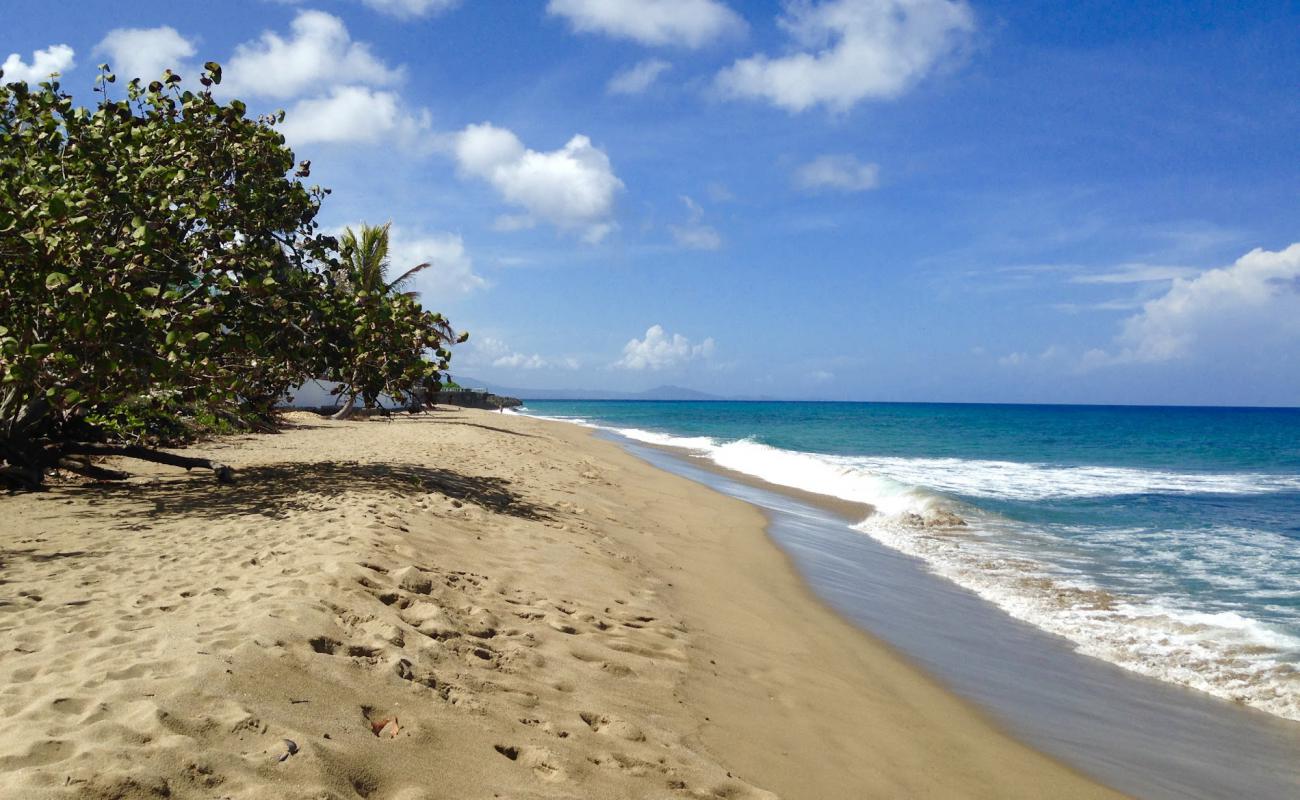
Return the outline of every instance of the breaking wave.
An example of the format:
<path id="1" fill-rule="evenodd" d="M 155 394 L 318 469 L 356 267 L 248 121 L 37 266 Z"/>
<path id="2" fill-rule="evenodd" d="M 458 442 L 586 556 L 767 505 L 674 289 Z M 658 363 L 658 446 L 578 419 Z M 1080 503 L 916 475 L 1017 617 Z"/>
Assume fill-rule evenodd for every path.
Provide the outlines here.
<path id="1" fill-rule="evenodd" d="M 1115 467 L 1046 465 L 985 460 L 844 456 L 784 450 L 749 439 L 725 441 L 706 436 L 679 436 L 634 428 L 611 427 L 572 417 L 570 422 L 608 430 L 637 442 L 684 450 L 715 465 L 778 485 L 870 505 L 875 512 L 852 527 L 888 546 L 924 561 L 931 571 L 980 595 L 1012 616 L 1070 640 L 1080 652 L 1148 676 L 1193 688 L 1294 720 L 1300 720 L 1300 637 L 1236 608 L 1184 594 L 1156 582 L 1146 589 L 1141 584 L 1175 548 L 1199 547 L 1192 566 L 1249 557 L 1260 531 L 1211 531 L 1087 530 L 1088 536 L 1064 538 L 1061 531 L 1021 523 L 980 507 L 981 500 L 1023 502 L 1149 495 L 1256 495 L 1300 490 L 1300 476 L 1283 474 L 1197 473 Z M 1124 553 L 1130 582 L 1100 580 L 1112 566 L 1103 558 L 1107 550 Z M 1204 579 L 1250 581 L 1210 568 Z M 1269 552 L 1293 549 L 1276 542 Z"/>

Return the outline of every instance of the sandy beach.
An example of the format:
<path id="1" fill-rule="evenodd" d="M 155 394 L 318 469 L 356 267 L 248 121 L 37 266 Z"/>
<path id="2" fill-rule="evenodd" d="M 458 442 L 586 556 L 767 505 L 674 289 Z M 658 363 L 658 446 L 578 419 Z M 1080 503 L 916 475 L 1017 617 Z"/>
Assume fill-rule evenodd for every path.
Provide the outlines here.
<path id="1" fill-rule="evenodd" d="M 0 736 L 0 795 L 10 798 L 620 798 L 1108 797 L 1119 796 L 1002 733 L 981 713 L 816 601 L 766 534 L 758 509 L 652 467 L 575 425 L 479 411 L 442 409 L 424 416 L 335 423 L 297 412 L 281 434 L 229 438 L 195 448 L 238 469 L 238 484 L 222 488 L 206 476 L 130 463 L 137 476 L 124 485 L 73 483 L 0 499 L 0 708 L 8 722 Z"/>

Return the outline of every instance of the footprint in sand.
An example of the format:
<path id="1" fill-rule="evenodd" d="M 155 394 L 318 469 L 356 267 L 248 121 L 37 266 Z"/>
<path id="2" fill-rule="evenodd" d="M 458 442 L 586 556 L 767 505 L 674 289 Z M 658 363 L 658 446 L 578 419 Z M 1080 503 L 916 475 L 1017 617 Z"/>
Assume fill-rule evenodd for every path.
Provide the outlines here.
<path id="1" fill-rule="evenodd" d="M 663 763 L 658 764 L 619 753 L 606 753 L 589 757 L 589 761 L 598 766 L 611 767 L 626 773 L 634 777 L 643 777 L 654 771 L 662 773 L 669 771 Z"/>
<path id="2" fill-rule="evenodd" d="M 510 760 L 531 768 L 532 772 L 540 779 L 548 781 L 557 781 L 564 780 L 567 776 L 556 754 L 547 749 L 533 746 L 520 746 L 498 744 L 493 747 L 498 753 Z"/>
<path id="3" fill-rule="evenodd" d="M 629 741 L 639 742 L 647 740 L 644 732 L 637 726 L 617 716 L 599 714 L 592 712 L 581 712 L 579 715 L 583 722 L 595 733 L 613 736 Z"/>

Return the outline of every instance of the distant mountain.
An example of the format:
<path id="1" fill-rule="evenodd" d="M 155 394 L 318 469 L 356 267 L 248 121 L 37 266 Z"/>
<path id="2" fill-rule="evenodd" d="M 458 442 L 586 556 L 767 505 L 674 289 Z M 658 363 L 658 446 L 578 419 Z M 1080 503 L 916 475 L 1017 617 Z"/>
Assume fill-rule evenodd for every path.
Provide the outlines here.
<path id="1" fill-rule="evenodd" d="M 456 376 L 455 381 L 465 388 L 485 388 L 495 394 L 519 398 L 525 400 L 658 400 L 685 401 L 712 401 L 750 399 L 719 396 L 684 387 L 665 385 L 639 392 L 622 392 L 603 390 L 577 389 L 531 389 L 506 386 L 469 377 Z"/>
<path id="2" fill-rule="evenodd" d="M 663 385 L 634 394 L 635 399 L 652 400 L 685 400 L 712 401 L 728 399 L 723 397 L 683 387 L 671 385 Z"/>

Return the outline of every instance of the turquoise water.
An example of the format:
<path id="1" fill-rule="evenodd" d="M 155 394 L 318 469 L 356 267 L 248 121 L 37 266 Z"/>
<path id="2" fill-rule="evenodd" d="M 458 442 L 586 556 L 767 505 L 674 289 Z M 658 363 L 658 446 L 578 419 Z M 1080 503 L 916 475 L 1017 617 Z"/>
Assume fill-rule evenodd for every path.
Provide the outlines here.
<path id="1" fill-rule="evenodd" d="M 527 412 L 602 427 L 639 441 L 667 446 L 767 481 L 871 505 L 876 511 L 854 527 L 862 533 L 923 561 L 931 571 L 976 592 L 1014 616 L 1069 639 L 1077 650 L 1135 671 L 1300 721 L 1300 410 L 829 403 L 529 401 Z"/>

